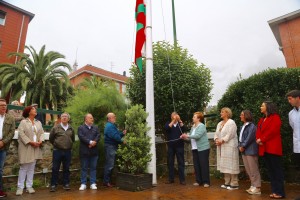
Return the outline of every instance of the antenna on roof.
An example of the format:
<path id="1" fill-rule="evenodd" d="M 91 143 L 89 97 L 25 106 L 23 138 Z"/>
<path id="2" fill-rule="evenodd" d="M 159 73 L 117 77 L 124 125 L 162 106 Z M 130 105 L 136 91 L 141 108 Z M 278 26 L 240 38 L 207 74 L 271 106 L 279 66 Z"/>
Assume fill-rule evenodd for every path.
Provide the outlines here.
<path id="1" fill-rule="evenodd" d="M 112 69 L 114 68 L 114 63 L 111 61 L 110 65 L 111 63 L 111 71 L 112 73 Z"/>

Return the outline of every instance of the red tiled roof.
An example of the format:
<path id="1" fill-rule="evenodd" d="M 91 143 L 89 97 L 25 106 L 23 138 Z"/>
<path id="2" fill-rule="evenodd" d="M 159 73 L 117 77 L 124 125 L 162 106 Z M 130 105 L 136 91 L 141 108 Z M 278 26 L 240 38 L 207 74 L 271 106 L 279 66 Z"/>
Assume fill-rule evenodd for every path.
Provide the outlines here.
<path id="1" fill-rule="evenodd" d="M 90 65 L 87 65 L 69 74 L 69 79 L 71 80 L 77 76 L 83 73 L 87 73 L 98 76 L 105 78 L 111 79 L 119 82 L 126 83 L 128 79 L 128 77 L 115 73 Z"/>

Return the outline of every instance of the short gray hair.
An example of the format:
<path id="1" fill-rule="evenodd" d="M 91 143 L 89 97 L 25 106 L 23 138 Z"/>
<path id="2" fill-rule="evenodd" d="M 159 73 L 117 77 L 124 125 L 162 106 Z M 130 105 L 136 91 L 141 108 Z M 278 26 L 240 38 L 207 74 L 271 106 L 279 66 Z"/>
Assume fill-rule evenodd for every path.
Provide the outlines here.
<path id="1" fill-rule="evenodd" d="M 68 119 L 70 119 L 70 114 L 66 112 L 62 113 L 60 116 L 64 115 L 64 114 L 68 116 Z"/>

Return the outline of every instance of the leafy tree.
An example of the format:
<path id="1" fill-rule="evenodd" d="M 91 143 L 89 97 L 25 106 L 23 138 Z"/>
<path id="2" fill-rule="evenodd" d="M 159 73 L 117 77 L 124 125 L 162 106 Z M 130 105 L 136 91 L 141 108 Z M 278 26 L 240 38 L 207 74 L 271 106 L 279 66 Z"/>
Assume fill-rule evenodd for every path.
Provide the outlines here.
<path id="1" fill-rule="evenodd" d="M 7 64 L 9 63 L 0 64 L 0 78 L 2 86 L 2 97 L 8 96 L 9 92 L 12 99 L 19 99 L 22 95 L 26 94 L 25 101 L 25 105 L 29 105 L 33 103 L 37 103 L 44 108 L 47 107 L 57 109 L 60 100 L 65 101 L 68 95 L 72 92 L 69 86 L 69 79 L 67 73 L 61 68 L 71 69 L 69 64 L 65 62 L 56 60 L 66 58 L 61 54 L 54 51 L 45 52 L 45 44 L 38 53 L 32 46 L 25 48 L 29 51 L 30 55 L 19 53 L 11 53 L 10 56 L 16 56 L 19 58 L 17 64 Z"/>
<path id="2" fill-rule="evenodd" d="M 178 112 L 184 121 L 190 121 L 194 112 L 201 110 L 205 107 L 211 98 L 210 92 L 212 88 L 211 76 L 210 71 L 204 64 L 199 64 L 188 52 L 188 50 L 181 47 L 175 47 L 166 42 L 158 42 L 153 45 L 154 71 L 154 95 L 155 111 L 156 127 L 159 131 L 168 119 L 169 120 L 171 114 L 174 110 Z M 128 84 L 128 94 L 129 98 L 133 104 L 141 104 L 145 106 L 145 95 L 146 89 L 145 84 L 145 66 L 143 66 L 143 71 L 141 74 L 137 67 L 131 67 L 130 71 L 131 77 Z M 173 95 L 174 97 L 174 104 L 173 101 Z"/>
<path id="3" fill-rule="evenodd" d="M 218 108 L 227 107 L 231 108 L 233 113 L 233 119 L 238 125 L 242 125 L 239 116 L 241 111 L 245 109 L 249 110 L 254 114 L 255 122 L 256 124 L 262 115 L 260 112 L 260 106 L 264 100 L 271 100 L 277 104 L 279 114 L 282 121 L 281 133 L 285 166 L 291 165 L 292 142 L 292 131 L 288 121 L 288 112 L 292 109 L 285 96 L 287 92 L 293 89 L 300 89 L 300 68 L 279 68 L 277 69 L 269 69 L 243 80 L 238 81 L 230 85 L 227 90 L 218 103 Z"/>
<path id="4" fill-rule="evenodd" d="M 72 120 L 73 127 L 77 127 L 83 123 L 85 114 L 90 113 L 94 116 L 94 123 L 99 126 L 99 128 L 102 132 L 104 129 L 104 125 L 106 121 L 106 115 L 110 112 L 114 112 L 117 116 L 117 122 L 124 130 L 124 122 L 126 106 L 124 98 L 118 91 L 113 83 L 106 86 L 100 85 L 95 88 L 87 88 L 76 91 L 74 97 L 70 98 L 65 109 L 66 112 L 70 113 Z"/>
<path id="5" fill-rule="evenodd" d="M 151 145 L 150 142 L 150 138 L 147 134 L 147 132 L 150 128 L 147 125 L 146 119 L 148 115 L 144 110 L 142 105 L 135 105 L 126 111 L 126 120 L 125 124 L 127 132 L 125 136 L 126 145 L 119 145 L 117 152 L 118 156 L 117 163 L 119 167 L 121 172 L 128 173 L 137 174 L 146 173 L 147 164 L 151 161 L 151 156 L 150 149 Z"/>

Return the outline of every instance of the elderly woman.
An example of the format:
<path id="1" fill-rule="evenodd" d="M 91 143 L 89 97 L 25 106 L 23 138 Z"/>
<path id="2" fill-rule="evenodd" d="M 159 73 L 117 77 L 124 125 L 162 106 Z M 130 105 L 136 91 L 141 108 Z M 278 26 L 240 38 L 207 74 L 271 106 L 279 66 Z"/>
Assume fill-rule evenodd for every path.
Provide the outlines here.
<path id="1" fill-rule="evenodd" d="M 240 117 L 241 121 L 243 122 L 243 126 L 241 128 L 239 139 L 239 149 L 242 155 L 243 162 L 247 173 L 249 176 L 251 183 L 250 189 L 246 190 L 249 194 L 261 194 L 261 189 L 260 191 L 261 183 L 261 179 L 258 164 L 258 146 L 256 142 L 256 126 L 252 123 L 253 119 L 252 114 L 249 110 L 245 110 L 241 112 Z"/>
<path id="2" fill-rule="evenodd" d="M 23 111 L 21 110 L 11 109 L 13 110 L 10 110 L 7 112 L 15 118 L 15 122 L 17 123 L 22 122 L 20 121 L 24 119 L 24 117 L 22 115 Z M 20 105 L 19 101 L 16 100 L 12 102 L 11 105 L 17 106 L 21 106 Z"/>
<path id="3" fill-rule="evenodd" d="M 210 186 L 209 165 L 209 157 L 210 147 L 207 135 L 206 127 L 203 123 L 204 121 L 204 117 L 203 113 L 199 112 L 195 112 L 193 116 L 193 125 L 191 131 L 187 134 L 182 134 L 180 138 L 191 141 L 192 150 L 194 167 L 195 172 L 196 176 L 196 183 L 193 184 L 195 185 L 203 185 L 204 187 L 208 187 Z"/>
<path id="4" fill-rule="evenodd" d="M 221 185 L 221 188 L 232 190 L 238 189 L 239 185 L 238 182 L 238 175 L 240 171 L 239 168 L 239 155 L 238 148 L 237 131 L 237 127 L 234 121 L 231 119 L 232 115 L 232 111 L 229 108 L 225 107 L 221 109 L 220 115 L 222 119 L 222 121 L 218 123 L 214 137 L 215 143 L 217 146 L 217 170 L 224 174 L 225 184 Z"/>
<path id="5" fill-rule="evenodd" d="M 276 105 L 272 102 L 268 101 L 264 101 L 260 108 L 261 112 L 264 116 L 259 121 L 257 126 L 256 137 L 256 141 L 259 146 L 259 156 L 263 156 L 268 170 L 271 186 L 272 194 L 270 194 L 270 198 L 280 199 L 285 197 L 284 184 L 284 178 L 283 171 L 281 163 L 282 151 L 282 144 L 280 131 L 281 125 L 281 121 L 280 117 L 277 113 Z"/>
<path id="6" fill-rule="evenodd" d="M 37 112 L 35 108 L 31 106 L 29 106 L 24 109 L 23 114 L 24 120 L 22 120 L 18 128 L 19 133 L 18 138 L 18 154 L 19 158 L 20 166 L 18 181 L 18 187 L 15 195 L 22 195 L 23 193 L 25 178 L 26 180 L 26 188 L 29 193 L 35 193 L 35 191 L 32 187 L 35 167 L 36 162 L 38 159 L 42 159 L 42 155 L 41 146 L 44 140 L 43 135 L 44 132 L 42 127 L 41 122 L 35 119 Z"/>

